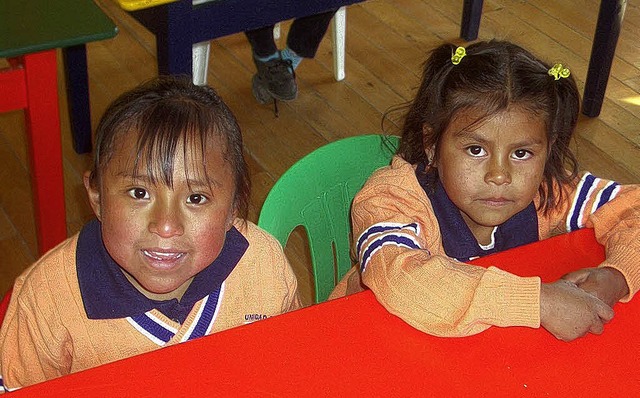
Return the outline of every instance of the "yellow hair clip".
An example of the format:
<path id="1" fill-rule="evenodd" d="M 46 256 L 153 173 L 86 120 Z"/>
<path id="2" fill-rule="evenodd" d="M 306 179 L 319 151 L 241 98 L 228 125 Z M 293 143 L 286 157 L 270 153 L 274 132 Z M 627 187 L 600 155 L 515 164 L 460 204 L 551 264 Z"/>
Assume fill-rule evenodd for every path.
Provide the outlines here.
<path id="1" fill-rule="evenodd" d="M 464 47 L 457 47 L 454 54 L 452 55 L 451 60 L 454 65 L 458 65 L 462 59 L 466 56 L 466 51 Z"/>
<path id="2" fill-rule="evenodd" d="M 568 78 L 570 75 L 570 71 L 568 68 L 564 68 L 562 64 L 558 63 L 557 63 L 550 69 L 549 69 L 548 73 L 550 76 L 554 76 L 554 80 L 558 80 L 561 78 Z"/>

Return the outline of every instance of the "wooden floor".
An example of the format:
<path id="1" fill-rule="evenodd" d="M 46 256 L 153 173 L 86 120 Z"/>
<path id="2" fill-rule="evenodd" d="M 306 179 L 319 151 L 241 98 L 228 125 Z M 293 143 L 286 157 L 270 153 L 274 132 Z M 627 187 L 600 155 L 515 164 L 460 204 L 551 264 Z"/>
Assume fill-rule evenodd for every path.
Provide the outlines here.
<path id="1" fill-rule="evenodd" d="M 419 71 L 429 49 L 445 41 L 464 43 L 458 38 L 462 1 L 438 0 L 368 0 L 347 10 L 347 37 L 346 80 L 337 83 L 333 77 L 330 39 L 326 36 L 315 60 L 305 60 L 298 69 L 299 97 L 293 102 L 280 104 L 280 115 L 276 119 L 272 107 L 257 104 L 251 93 L 250 81 L 254 72 L 249 45 L 241 33 L 213 41 L 208 78 L 237 116 L 244 135 L 246 154 L 253 181 L 250 220 L 256 221 L 262 202 L 277 178 L 299 158 L 326 143 L 347 136 L 381 132 L 381 116 L 388 108 L 411 98 L 419 82 Z M 597 119 L 580 118 L 575 145 L 582 167 L 599 175 L 627 183 L 640 181 L 640 9 L 629 2 L 602 113 Z M 584 84 L 599 0 L 489 0 L 485 2 L 480 32 L 480 39 L 498 38 L 510 40 L 526 47 L 550 62 L 561 62 L 569 66 L 582 90 Z M 37 255 L 23 117 L 21 111 L 0 115 L 0 203 L 0 292 L 5 291 L 20 272 L 36 259 Z M 118 8 L 114 0 L 96 0 L 120 28 L 114 39 L 88 45 L 88 54 L 92 115 L 94 126 L 107 105 L 120 93 L 155 75 L 155 42 L 153 36 Z M 81 182 L 82 173 L 90 164 L 90 155 L 76 155 L 71 147 L 65 96 L 61 90 L 61 104 L 68 234 L 75 234 L 92 215 Z M 296 269 L 306 304 L 310 302 L 313 289 L 303 238 L 298 233 L 290 241 L 286 251 Z M 395 132 L 394 121 L 385 125 L 386 132 Z M 283 23 L 283 37 L 290 25 Z"/>

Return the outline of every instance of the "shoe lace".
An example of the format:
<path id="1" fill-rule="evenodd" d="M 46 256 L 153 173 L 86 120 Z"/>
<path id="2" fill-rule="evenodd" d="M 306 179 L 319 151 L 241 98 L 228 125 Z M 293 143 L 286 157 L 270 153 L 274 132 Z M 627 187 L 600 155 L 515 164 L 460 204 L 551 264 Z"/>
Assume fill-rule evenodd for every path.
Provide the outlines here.
<path id="1" fill-rule="evenodd" d="M 286 74 L 290 71 L 294 79 L 296 78 L 295 71 L 292 64 L 292 61 L 288 59 L 283 59 L 281 58 L 266 64 L 267 73 L 271 76 L 272 79 L 279 81 L 286 80 Z M 278 118 L 279 116 L 279 111 L 277 101 L 274 97 L 273 100 L 275 117 Z"/>
<path id="2" fill-rule="evenodd" d="M 285 80 L 288 73 L 290 72 L 293 76 L 294 80 L 296 76 L 295 73 L 295 69 L 293 68 L 292 61 L 288 59 L 276 59 L 275 61 L 269 62 L 265 65 L 268 73 L 274 80 Z"/>

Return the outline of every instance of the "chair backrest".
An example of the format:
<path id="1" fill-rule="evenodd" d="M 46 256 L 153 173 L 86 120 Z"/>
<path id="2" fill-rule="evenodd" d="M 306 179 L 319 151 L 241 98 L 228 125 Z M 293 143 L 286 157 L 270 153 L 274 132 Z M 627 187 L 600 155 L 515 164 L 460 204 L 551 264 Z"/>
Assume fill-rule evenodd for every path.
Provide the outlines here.
<path id="1" fill-rule="evenodd" d="M 381 167 L 388 165 L 399 144 L 399 136 L 364 135 L 342 139 L 323 146 L 302 158 L 283 174 L 268 194 L 260 214 L 258 225 L 275 236 L 284 248 L 292 231 L 300 225 L 306 229 L 310 249 L 315 285 L 315 302 L 322 302 L 326 299 L 338 281 L 352 265 L 350 254 L 350 236 L 351 232 L 350 213 L 351 202 L 372 172 Z"/>

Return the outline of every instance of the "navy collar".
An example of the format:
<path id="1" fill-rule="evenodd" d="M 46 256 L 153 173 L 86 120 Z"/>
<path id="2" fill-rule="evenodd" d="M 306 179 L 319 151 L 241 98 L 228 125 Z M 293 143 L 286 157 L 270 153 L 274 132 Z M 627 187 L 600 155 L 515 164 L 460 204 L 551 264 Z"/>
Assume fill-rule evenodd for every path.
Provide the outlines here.
<path id="1" fill-rule="evenodd" d="M 156 309 L 175 321 L 183 323 L 195 303 L 219 288 L 235 267 L 248 248 L 250 242 L 234 227 L 227 232 L 224 245 L 220 253 L 213 263 L 196 275 L 180 301 L 176 299 L 161 301 L 149 299 L 136 289 L 126 278 L 118 264 L 111 258 L 103 244 L 101 233 L 101 223 L 97 220 L 93 220 L 84 226 L 79 235 L 76 253 L 76 265 L 81 295 L 86 313 L 89 319 L 117 319 L 142 314 L 152 309 Z"/>
<path id="2" fill-rule="evenodd" d="M 416 177 L 430 200 L 439 225 L 443 247 L 447 256 L 464 261 L 534 242 L 539 240 L 538 233 L 538 222 L 537 213 L 533 202 L 520 212 L 516 214 L 504 223 L 498 226 L 495 232 L 495 246 L 486 250 L 481 247 L 462 217 L 459 210 L 449 198 L 438 177 L 436 169 L 426 170 L 426 164 L 420 163 L 416 170 Z"/>

